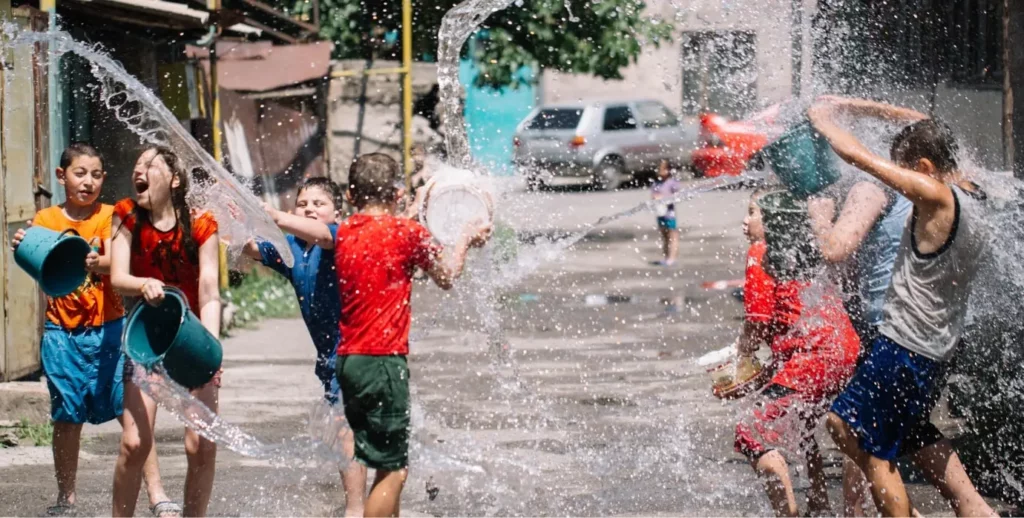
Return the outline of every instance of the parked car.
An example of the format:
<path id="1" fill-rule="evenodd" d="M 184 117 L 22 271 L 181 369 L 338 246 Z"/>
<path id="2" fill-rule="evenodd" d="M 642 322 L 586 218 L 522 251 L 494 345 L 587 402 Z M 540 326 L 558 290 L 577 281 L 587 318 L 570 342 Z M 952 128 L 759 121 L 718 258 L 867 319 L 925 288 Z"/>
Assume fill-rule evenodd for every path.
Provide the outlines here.
<path id="1" fill-rule="evenodd" d="M 748 168 L 748 163 L 755 158 L 756 153 L 767 144 L 767 136 L 754 121 L 731 121 L 719 115 L 707 113 L 700 116 L 699 146 L 692 154 L 692 165 L 695 175 L 699 177 L 737 176 Z M 759 168 L 759 164 L 753 164 L 754 168 Z"/>
<path id="2" fill-rule="evenodd" d="M 601 189 L 613 189 L 638 173 L 655 170 L 663 158 L 677 167 L 688 165 L 691 153 L 696 143 L 696 125 L 686 123 L 658 101 L 640 100 L 634 101 L 558 104 L 541 106 L 533 110 L 518 126 L 514 139 L 513 163 L 531 188 L 562 181 L 581 181 L 591 183 Z"/>

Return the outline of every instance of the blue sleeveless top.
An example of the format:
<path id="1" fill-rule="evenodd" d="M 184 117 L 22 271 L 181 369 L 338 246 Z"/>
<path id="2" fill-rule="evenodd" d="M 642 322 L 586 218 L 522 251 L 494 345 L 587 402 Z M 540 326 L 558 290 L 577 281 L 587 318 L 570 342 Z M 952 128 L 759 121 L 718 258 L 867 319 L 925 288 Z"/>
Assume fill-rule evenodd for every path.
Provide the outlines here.
<path id="1" fill-rule="evenodd" d="M 874 326 L 881 325 L 883 318 L 882 311 L 886 295 L 891 279 L 904 228 L 913 207 L 911 201 L 890 190 L 889 195 L 895 198 L 888 210 L 874 225 L 862 245 L 858 253 L 857 268 L 865 321 Z"/>

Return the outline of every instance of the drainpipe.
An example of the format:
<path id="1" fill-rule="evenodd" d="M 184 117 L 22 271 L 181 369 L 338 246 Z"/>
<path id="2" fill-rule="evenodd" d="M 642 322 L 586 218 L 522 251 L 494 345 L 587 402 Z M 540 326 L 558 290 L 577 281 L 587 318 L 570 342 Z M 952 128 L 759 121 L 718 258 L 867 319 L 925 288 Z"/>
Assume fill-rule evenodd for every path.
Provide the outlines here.
<path id="1" fill-rule="evenodd" d="M 791 61 L 792 65 L 791 78 L 791 91 L 794 98 L 799 98 L 801 95 L 801 89 L 803 57 L 803 0 L 791 0 L 791 46 Z"/>
<path id="2" fill-rule="evenodd" d="M 60 147 L 62 139 L 58 138 L 56 132 L 56 121 L 60 120 L 58 113 L 58 108 L 60 101 L 57 90 L 59 86 L 59 59 L 51 55 L 47 60 L 47 136 L 48 154 L 45 164 L 37 164 L 36 185 L 36 204 L 43 202 L 43 196 L 51 203 L 59 203 L 64 201 L 64 193 L 59 189 L 55 200 L 52 187 L 56 182 L 55 169 L 54 165 L 62 151 Z M 48 24 L 47 31 L 52 32 L 57 30 L 56 0 L 40 0 L 40 10 L 48 14 Z M 49 176 L 51 187 L 50 191 L 44 188 L 44 175 Z"/>

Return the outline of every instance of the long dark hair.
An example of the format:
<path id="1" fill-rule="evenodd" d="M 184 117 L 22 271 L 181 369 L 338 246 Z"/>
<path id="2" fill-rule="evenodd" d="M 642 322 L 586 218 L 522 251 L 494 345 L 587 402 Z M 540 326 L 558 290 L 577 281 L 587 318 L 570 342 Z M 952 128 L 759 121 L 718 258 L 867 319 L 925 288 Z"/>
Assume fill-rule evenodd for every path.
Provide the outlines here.
<path id="1" fill-rule="evenodd" d="M 176 220 L 176 228 L 180 229 L 182 244 L 187 260 L 198 265 L 198 247 L 192 235 L 192 225 L 191 212 L 186 200 L 189 187 L 189 178 L 178 156 L 169 148 L 162 146 L 153 146 L 143 149 L 142 154 L 154 150 L 155 154 L 152 160 L 162 157 L 173 177 L 178 177 L 179 182 L 177 187 L 171 187 L 171 201 Z M 134 210 L 136 220 L 132 230 L 132 253 L 137 254 L 141 252 L 140 230 L 144 223 L 150 222 L 150 211 L 142 207 L 136 203 Z"/>

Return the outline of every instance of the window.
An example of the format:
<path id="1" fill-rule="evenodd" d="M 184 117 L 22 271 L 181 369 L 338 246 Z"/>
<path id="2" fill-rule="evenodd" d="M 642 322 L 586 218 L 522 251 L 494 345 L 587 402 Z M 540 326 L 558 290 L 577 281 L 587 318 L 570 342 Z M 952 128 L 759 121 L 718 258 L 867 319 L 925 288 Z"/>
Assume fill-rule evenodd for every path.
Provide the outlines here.
<path id="1" fill-rule="evenodd" d="M 655 129 L 660 128 L 673 127 L 678 125 L 678 119 L 673 113 L 664 106 L 656 102 L 643 102 L 637 104 L 637 114 L 645 128 Z"/>
<path id="2" fill-rule="evenodd" d="M 542 109 L 528 124 L 525 129 L 530 130 L 571 130 L 576 128 L 582 116 L 582 109 L 570 108 L 559 108 L 555 109 Z"/>
<path id="3" fill-rule="evenodd" d="M 603 128 L 606 131 L 632 130 L 637 128 L 637 123 L 629 107 L 625 106 L 611 106 L 606 109 L 604 117 Z"/>
<path id="4" fill-rule="evenodd" d="M 753 33 L 742 31 L 695 31 L 684 33 L 682 37 L 682 89 L 684 113 L 692 115 L 709 112 L 735 118 L 746 116 L 757 103 L 757 68 L 755 64 L 755 37 Z"/>

